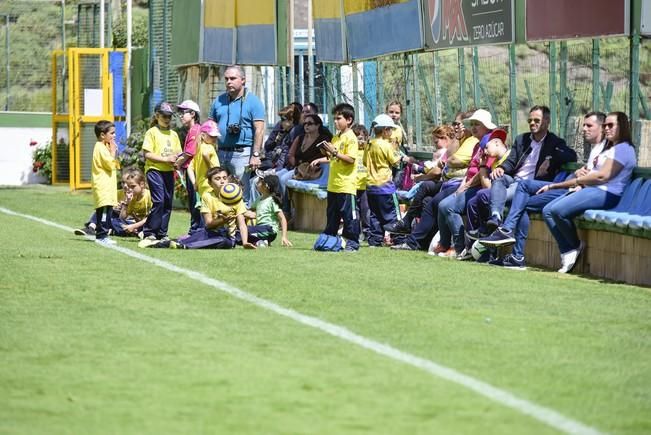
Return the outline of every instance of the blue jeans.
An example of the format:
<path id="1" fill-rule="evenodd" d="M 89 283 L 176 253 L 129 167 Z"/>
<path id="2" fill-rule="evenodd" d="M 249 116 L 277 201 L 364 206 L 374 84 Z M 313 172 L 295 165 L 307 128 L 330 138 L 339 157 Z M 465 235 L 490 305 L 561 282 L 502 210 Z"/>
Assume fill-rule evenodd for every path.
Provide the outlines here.
<path id="1" fill-rule="evenodd" d="M 190 226 L 188 234 L 192 234 L 200 229 L 204 227 L 203 217 L 200 212 L 200 209 L 196 207 L 197 200 L 197 196 L 193 184 L 190 180 L 186 169 L 185 174 L 186 188 L 188 196 L 188 204 L 189 212 L 191 217 L 190 222 Z"/>
<path id="2" fill-rule="evenodd" d="M 515 190 L 520 179 L 505 174 L 502 176 L 492 181 L 490 189 L 490 215 L 497 214 L 502 216 L 506 202 L 512 198 L 515 192 Z"/>
<path id="3" fill-rule="evenodd" d="M 564 195 L 568 191 L 565 189 L 554 189 L 538 195 L 535 193 L 543 186 L 551 183 L 550 181 L 530 180 L 520 180 L 517 184 L 516 190 L 512 200 L 509 212 L 501 227 L 507 230 L 512 231 L 516 242 L 512 249 L 512 255 L 519 258 L 524 256 L 524 250 L 530 221 L 528 212 L 540 212 L 549 203 L 560 196 Z"/>
<path id="4" fill-rule="evenodd" d="M 552 201 L 543 208 L 543 217 L 546 223 L 557 243 L 562 254 L 578 248 L 580 243 L 573 218 L 579 216 L 589 209 L 597 209 L 606 210 L 616 206 L 621 197 L 595 187 L 585 187 L 577 192 L 568 193 Z"/>
<path id="5" fill-rule="evenodd" d="M 368 237 L 368 242 L 369 246 L 381 246 L 384 239 L 384 225 L 395 222 L 398 218 L 397 209 L 397 199 L 395 194 L 375 194 L 367 193 L 368 206 L 370 210 L 369 225 L 370 233 Z"/>
<path id="6" fill-rule="evenodd" d="M 231 149 L 227 148 L 218 150 L 218 155 L 221 167 L 227 168 L 231 173 L 239 178 L 243 187 L 243 198 L 248 207 L 250 206 L 251 194 L 250 178 L 251 174 L 249 167 L 248 168 L 251 151 L 251 147 L 247 146 Z"/>
<path id="7" fill-rule="evenodd" d="M 438 223 L 440 235 L 440 246 L 454 246 L 455 250 L 459 253 L 465 248 L 464 226 L 462 216 L 465 211 L 467 202 L 475 196 L 480 189 L 476 187 L 468 189 L 461 193 L 456 192 L 440 202 L 438 214 Z"/>
<path id="8" fill-rule="evenodd" d="M 290 170 L 284 168 L 276 172 L 279 179 L 280 189 L 282 194 L 283 206 L 283 210 L 286 214 L 291 215 L 291 208 L 289 199 L 289 195 L 286 186 L 288 181 L 292 179 L 295 173 L 294 169 Z"/>
<path id="9" fill-rule="evenodd" d="M 410 234 L 405 238 L 405 242 L 414 250 L 427 250 L 432 239 L 439 230 L 438 219 L 439 206 L 441 201 L 454 193 L 462 180 L 451 182 L 445 182 L 441 187 L 440 191 L 425 204 L 422 210 L 420 220 L 417 225 L 413 228 Z"/>

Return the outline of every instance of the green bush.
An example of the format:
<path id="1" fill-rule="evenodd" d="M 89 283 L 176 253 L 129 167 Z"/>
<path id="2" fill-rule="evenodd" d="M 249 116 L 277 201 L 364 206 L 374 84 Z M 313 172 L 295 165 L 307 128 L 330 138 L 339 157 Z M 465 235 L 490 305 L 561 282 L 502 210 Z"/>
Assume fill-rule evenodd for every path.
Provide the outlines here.
<path id="1" fill-rule="evenodd" d="M 146 14 L 134 14 L 132 21 L 132 47 L 145 47 L 148 42 L 148 18 Z M 123 14 L 121 18 L 116 21 L 113 25 L 113 48 L 126 48 L 127 42 L 126 15 Z"/>

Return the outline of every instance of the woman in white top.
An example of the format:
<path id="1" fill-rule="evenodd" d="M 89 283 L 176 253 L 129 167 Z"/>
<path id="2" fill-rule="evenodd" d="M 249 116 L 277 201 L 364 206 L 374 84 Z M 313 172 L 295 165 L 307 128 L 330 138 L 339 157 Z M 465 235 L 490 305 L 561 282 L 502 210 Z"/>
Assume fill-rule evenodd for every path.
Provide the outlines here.
<path id="1" fill-rule="evenodd" d="M 569 189 L 568 193 L 554 200 L 544 207 L 542 212 L 546 223 L 558 244 L 561 255 L 561 273 L 571 272 L 583 248 L 583 242 L 579 240 L 573 218 L 582 214 L 589 209 L 609 209 L 616 206 L 626 186 L 630 181 L 636 162 L 636 156 L 631 137 L 631 129 L 627 115 L 622 112 L 611 112 L 607 116 L 603 126 L 606 142 L 601 152 L 594 158 L 593 167 L 587 174 L 558 183 L 553 183 L 540 188 L 539 194 L 551 189 Z"/>

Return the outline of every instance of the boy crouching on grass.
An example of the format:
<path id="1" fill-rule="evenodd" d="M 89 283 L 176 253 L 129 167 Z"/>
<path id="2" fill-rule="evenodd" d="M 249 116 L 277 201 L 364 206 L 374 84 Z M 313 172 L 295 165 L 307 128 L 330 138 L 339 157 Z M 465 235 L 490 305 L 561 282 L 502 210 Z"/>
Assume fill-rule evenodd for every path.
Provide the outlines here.
<path id="1" fill-rule="evenodd" d="M 108 237 L 113 209 L 117 204 L 117 177 L 116 173 L 118 162 L 116 158 L 117 148 L 115 141 L 115 126 L 111 121 L 101 120 L 94 127 L 95 135 L 98 140 L 94 146 L 91 169 L 92 177 L 91 182 L 95 206 L 96 222 L 96 228 L 95 232 L 96 242 L 105 245 L 114 245 L 117 243 Z"/>
<path id="2" fill-rule="evenodd" d="M 343 236 L 346 240 L 346 251 L 359 251 L 359 222 L 356 209 L 357 171 L 356 159 L 358 155 L 358 143 L 357 138 L 351 127 L 354 120 L 354 108 L 350 104 L 340 103 L 333 108 L 334 122 L 337 133 L 330 142 L 323 142 L 322 151 L 330 161 L 330 168 L 327 189 L 327 221 L 324 233 L 331 236 L 337 236 L 340 222 L 343 219 Z"/>

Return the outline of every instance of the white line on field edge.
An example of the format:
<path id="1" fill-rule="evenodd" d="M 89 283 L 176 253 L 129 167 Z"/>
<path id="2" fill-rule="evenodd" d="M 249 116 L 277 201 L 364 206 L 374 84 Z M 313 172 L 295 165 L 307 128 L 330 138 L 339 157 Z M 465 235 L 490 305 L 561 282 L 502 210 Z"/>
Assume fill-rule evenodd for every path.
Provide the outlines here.
<path id="1" fill-rule="evenodd" d="M 443 379 L 463 386 L 491 400 L 535 419 L 562 432 L 570 434 L 601 434 L 597 429 L 567 417 L 556 411 L 518 397 L 513 394 L 453 369 L 400 350 L 357 334 L 344 327 L 306 315 L 243 291 L 226 283 L 209 277 L 201 273 L 180 267 L 168 262 L 154 258 L 120 246 L 103 246 L 102 247 L 116 251 L 175 273 L 179 273 L 235 297 L 308 326 L 315 328 L 336 337 L 397 361 L 405 363 Z M 0 211 L 8 215 L 20 217 L 69 232 L 73 232 L 72 228 L 40 218 L 0 207 Z"/>

